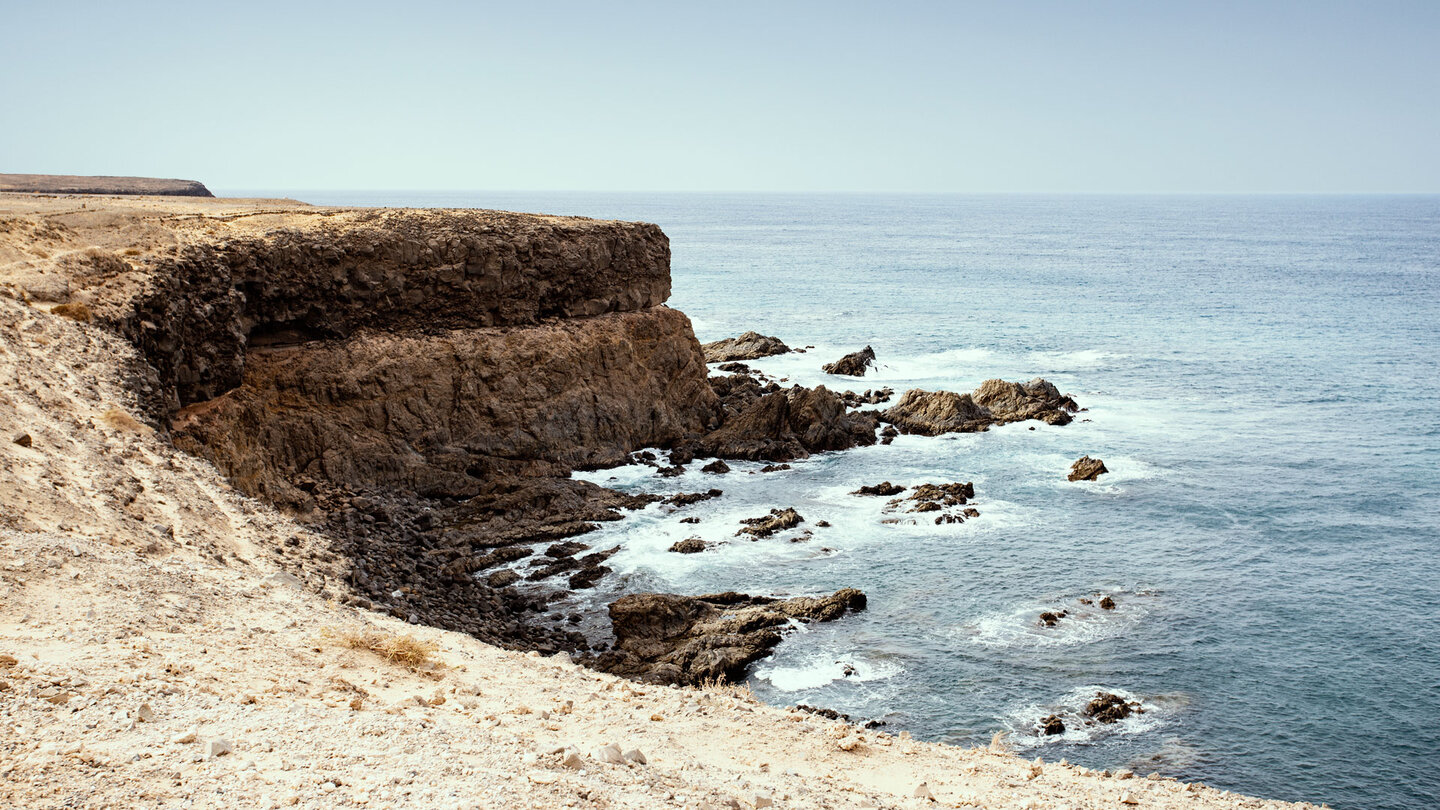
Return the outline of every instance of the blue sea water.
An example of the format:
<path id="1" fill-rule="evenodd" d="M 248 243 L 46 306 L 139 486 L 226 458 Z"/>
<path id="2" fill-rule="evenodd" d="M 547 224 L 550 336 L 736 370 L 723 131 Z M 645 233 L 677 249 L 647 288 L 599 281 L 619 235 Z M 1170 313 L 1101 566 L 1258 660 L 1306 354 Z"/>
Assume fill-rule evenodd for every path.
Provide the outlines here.
<path id="1" fill-rule="evenodd" d="M 755 669 L 752 685 L 766 701 L 823 705 L 931 739 L 982 745 L 998 732 L 1025 755 L 1168 775 L 1267 797 L 1386 809 L 1440 806 L 1440 197 L 865 196 L 350 193 L 293 193 L 314 203 L 484 207 L 654 221 L 672 238 L 674 306 L 689 314 L 702 341 L 757 330 L 812 349 L 751 364 L 793 382 L 857 391 L 882 386 L 969 391 L 988 378 L 1051 380 L 1089 409 L 1066 427 L 1019 423 L 980 434 L 899 438 L 893 444 L 813 457 L 782 473 L 748 474 L 759 465 L 736 464 L 731 475 L 659 479 L 645 466 L 586 474 L 619 489 L 660 492 L 722 487 L 727 495 L 674 514 L 655 506 L 586 540 L 623 545 L 601 600 L 622 589 L 812 593 L 853 585 L 870 595 L 866 613 L 798 631 Z M 899 483 L 974 481 L 981 517 L 956 525 L 882 523 L 884 500 L 846 494 L 881 479 Z M 748 542 L 732 536 L 740 518 L 795 506 L 815 535 Z M 1074 714 L 1100 689 L 1128 694 L 1148 709 L 1112 727 L 1080 727 Z M 881 367 L 860 381 L 824 375 L 819 365 L 870 344 Z M 1068 465 L 1083 454 L 1102 457 L 1112 472 L 1094 483 L 1067 483 Z M 1056 738 L 1036 735 L 1037 720 L 1054 712 L 1072 718 L 1072 730 Z M 718 545 L 701 555 L 668 554 L 673 541 L 696 534 Z M 1054 630 L 1037 626 L 1039 612 L 1075 610 Z M 1077 599 L 1113 593 L 1119 609 L 1106 613 Z"/>

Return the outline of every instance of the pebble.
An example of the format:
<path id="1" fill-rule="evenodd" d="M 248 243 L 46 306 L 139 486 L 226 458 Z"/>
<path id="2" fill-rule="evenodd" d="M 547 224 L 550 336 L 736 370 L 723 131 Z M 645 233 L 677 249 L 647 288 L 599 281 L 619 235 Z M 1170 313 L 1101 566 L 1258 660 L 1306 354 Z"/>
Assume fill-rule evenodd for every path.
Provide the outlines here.
<path id="1" fill-rule="evenodd" d="M 140 721 L 149 723 L 155 721 L 156 715 L 152 707 L 147 703 L 143 703 L 137 708 L 136 716 Z"/>
<path id="2" fill-rule="evenodd" d="M 632 762 L 642 765 L 648 764 L 648 761 L 644 754 L 637 748 L 624 752 L 623 759 Z"/>
<path id="3" fill-rule="evenodd" d="M 172 743 L 183 744 L 194 743 L 198 736 L 198 731 L 195 727 L 179 734 L 172 738 Z"/>
<path id="4" fill-rule="evenodd" d="M 619 747 L 614 744 L 608 744 L 596 750 L 592 755 L 593 759 L 612 764 L 623 764 L 625 759 Z"/>
<path id="5" fill-rule="evenodd" d="M 228 754 L 233 751 L 233 746 L 231 742 L 224 738 L 216 738 L 209 741 L 207 747 L 207 757 L 214 758 Z"/>
<path id="6" fill-rule="evenodd" d="M 921 782 L 914 790 L 912 793 L 912 797 L 928 800 L 933 800 L 934 798 L 933 794 L 929 788 L 927 782 Z"/>

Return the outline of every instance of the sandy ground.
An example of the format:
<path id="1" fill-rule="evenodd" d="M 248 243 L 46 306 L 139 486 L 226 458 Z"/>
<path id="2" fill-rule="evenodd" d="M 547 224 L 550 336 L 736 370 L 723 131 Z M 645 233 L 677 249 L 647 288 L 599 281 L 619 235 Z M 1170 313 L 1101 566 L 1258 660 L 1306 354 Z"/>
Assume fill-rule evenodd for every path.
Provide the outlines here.
<path id="1" fill-rule="evenodd" d="M 129 390 L 142 370 L 127 344 L 105 332 L 0 296 L 0 806 L 9 807 L 781 807 L 1204 808 L 1308 806 L 1256 800 L 1170 780 L 1019 759 L 1000 750 L 949 748 L 756 703 L 744 693 L 644 686 L 581 669 L 562 656 L 548 659 L 491 648 L 474 640 L 338 605 L 335 574 L 344 566 L 304 526 L 232 491 L 211 466 L 176 451 L 141 421 Z M 410 638 L 434 645 L 428 661 L 413 668 L 351 645 L 350 638 L 367 634 L 378 639 Z"/>

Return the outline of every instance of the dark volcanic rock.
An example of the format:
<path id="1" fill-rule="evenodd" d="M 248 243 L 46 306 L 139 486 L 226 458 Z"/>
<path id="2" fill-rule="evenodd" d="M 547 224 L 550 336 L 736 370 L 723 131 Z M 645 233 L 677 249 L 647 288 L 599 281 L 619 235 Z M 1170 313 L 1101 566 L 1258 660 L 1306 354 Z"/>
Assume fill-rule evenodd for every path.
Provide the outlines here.
<path id="1" fill-rule="evenodd" d="M 681 507 L 707 500 L 719 497 L 724 494 L 722 490 L 712 488 L 706 492 L 700 493 L 680 493 L 666 498 L 661 502 L 677 507 Z"/>
<path id="2" fill-rule="evenodd" d="M 700 439 L 697 448 L 700 454 L 730 459 L 785 461 L 806 457 L 812 453 L 839 450 L 874 443 L 875 416 L 869 414 L 848 412 L 838 396 L 822 386 L 812 389 L 796 386 L 786 390 L 764 394 L 739 412 L 727 415 L 723 426 Z"/>
<path id="3" fill-rule="evenodd" d="M 707 363 L 711 363 L 750 360 L 787 353 L 791 350 L 777 338 L 765 336 L 752 331 L 747 331 L 738 337 L 726 339 L 701 345 Z"/>
<path id="4" fill-rule="evenodd" d="M 702 472 L 713 474 L 728 474 L 732 469 L 723 460 L 717 459 L 714 461 L 701 467 Z"/>
<path id="5" fill-rule="evenodd" d="M 702 552 L 708 548 L 708 544 L 699 537 L 691 537 L 674 543 L 668 550 L 672 552 L 684 554 L 689 554 Z"/>
<path id="6" fill-rule="evenodd" d="M 772 509 L 769 515 L 755 518 L 744 519 L 740 522 L 747 525 L 737 532 L 737 537 L 741 534 L 749 534 L 756 538 L 769 537 L 777 532 L 793 528 L 805 520 L 792 508 L 782 509 Z"/>
<path id="7" fill-rule="evenodd" d="M 848 611 L 865 609 L 865 595 L 856 589 L 843 589 L 827 597 L 800 597 L 783 600 L 732 593 L 693 597 L 670 594 L 631 594 L 612 603 L 609 610 L 616 641 L 613 650 L 596 657 L 595 664 L 599 669 L 648 682 L 696 685 L 717 681 L 741 681 L 749 664 L 765 655 L 781 641 L 783 630 L 795 619 L 803 622 L 836 620 Z"/>
<path id="8" fill-rule="evenodd" d="M 1127 717 L 1133 713 L 1140 714 L 1145 711 L 1137 701 L 1127 701 L 1121 696 L 1111 693 L 1097 692 L 1096 697 L 1089 702 L 1084 710 L 1085 714 L 1100 723 L 1107 724 L 1114 723 Z"/>
<path id="9" fill-rule="evenodd" d="M 770 473 L 788 470 L 792 469 L 791 465 L 781 463 L 783 464 L 767 465 L 758 470 L 761 473 Z"/>
<path id="10" fill-rule="evenodd" d="M 864 375 L 867 369 L 875 364 L 875 354 L 872 348 L 867 345 L 863 350 L 849 354 L 837 361 L 822 366 L 823 371 L 830 374 L 859 377 Z"/>
<path id="11" fill-rule="evenodd" d="M 1067 478 L 1070 482 L 1079 481 L 1094 481 L 1102 474 L 1109 472 L 1104 463 L 1099 459 L 1092 458 L 1087 455 L 1074 462 Z"/>
<path id="12" fill-rule="evenodd" d="M 1044 718 L 1040 722 L 1040 730 L 1042 735 L 1050 736 L 1063 734 L 1066 730 L 1065 724 L 1061 718 L 1053 714 Z"/>
<path id="13" fill-rule="evenodd" d="M 863 486 L 850 494 L 854 495 L 871 496 L 889 496 L 896 495 L 906 490 L 906 487 L 895 485 L 888 481 L 885 481 L 880 484 L 871 486 Z"/>

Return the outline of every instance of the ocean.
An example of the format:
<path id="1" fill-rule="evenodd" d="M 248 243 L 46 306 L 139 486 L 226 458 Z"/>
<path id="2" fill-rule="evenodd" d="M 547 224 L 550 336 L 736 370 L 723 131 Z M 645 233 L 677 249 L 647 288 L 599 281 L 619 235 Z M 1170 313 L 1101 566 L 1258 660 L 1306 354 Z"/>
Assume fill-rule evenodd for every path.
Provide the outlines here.
<path id="1" fill-rule="evenodd" d="M 834 623 L 797 629 L 751 677 L 756 695 L 775 704 L 805 703 L 887 722 L 887 730 L 963 745 L 986 745 L 996 733 L 1023 756 L 1172 776 L 1259 796 L 1383 810 L 1440 806 L 1440 196 L 1006 196 L 289 192 L 312 203 L 478 207 L 655 221 L 673 241 L 673 306 L 688 313 L 702 342 L 755 330 L 809 350 L 750 363 L 778 379 L 856 392 L 880 386 L 970 391 L 989 378 L 1050 380 L 1086 408 L 1070 426 L 1018 423 L 977 434 L 899 438 L 892 444 L 812 457 L 781 473 L 749 474 L 761 465 L 734 462 L 731 474 L 658 478 L 648 466 L 584 473 L 590 480 L 629 491 L 668 492 L 723 488 L 725 496 L 670 515 L 657 505 L 585 538 L 596 547 L 623 546 L 594 600 L 610 600 L 620 590 L 802 594 L 855 586 L 869 594 L 869 610 Z M 957 524 L 885 523 L 884 500 L 847 493 L 886 480 L 903 485 L 974 481 L 979 517 Z M 814 537 L 793 543 L 794 532 L 755 542 L 734 537 L 739 519 L 794 506 Z M 1084 726 L 1080 712 L 1097 690 L 1125 694 L 1146 710 L 1113 725 Z M 880 366 L 861 380 L 824 375 L 819 366 L 869 344 Z M 1069 464 L 1088 453 L 1112 470 L 1092 484 L 1066 481 Z M 689 535 L 717 544 L 703 554 L 679 555 L 665 549 Z M 1068 719 L 1066 734 L 1041 737 L 1036 726 L 1050 713 Z M 1039 612 L 1071 611 L 1054 629 L 1038 626 Z M 1113 594 L 1114 612 L 1082 604 Z"/>

